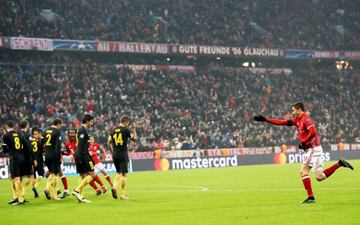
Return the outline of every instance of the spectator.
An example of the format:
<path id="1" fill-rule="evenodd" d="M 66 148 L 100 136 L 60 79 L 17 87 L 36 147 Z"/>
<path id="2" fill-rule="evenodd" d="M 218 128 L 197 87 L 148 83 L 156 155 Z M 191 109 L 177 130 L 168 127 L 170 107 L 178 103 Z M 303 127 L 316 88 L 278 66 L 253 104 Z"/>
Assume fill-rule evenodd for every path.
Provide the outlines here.
<path id="1" fill-rule="evenodd" d="M 273 0 L 264 2 L 259 0 L 232 1 L 214 0 L 185 0 L 181 1 L 161 0 L 153 1 L 131 0 L 106 1 L 96 0 L 82 0 L 81 2 L 69 0 L 41 0 L 27 1 L 13 0 L 0 3 L 0 22 L 2 26 L 0 36 L 18 36 L 93 40 L 97 39 L 136 42 L 171 43 L 232 46 L 269 47 L 295 49 L 346 50 L 359 49 L 360 43 L 360 30 L 358 2 L 349 0 L 339 1 L 335 0 L 311 1 Z"/>
<path id="2" fill-rule="evenodd" d="M 117 124 L 120 114 L 127 114 L 139 123 L 139 132 L 142 138 L 137 149 L 183 149 L 184 145 L 193 148 L 207 149 L 221 147 L 278 146 L 286 141 L 287 145 L 297 145 L 297 138 L 290 129 L 274 128 L 264 129 L 247 118 L 257 112 L 261 112 L 268 116 L 288 118 L 288 111 L 282 110 L 300 99 L 307 103 L 310 115 L 318 120 L 320 137 L 323 144 L 338 143 L 338 138 L 343 138 L 345 142 L 354 142 L 359 140 L 360 107 L 359 72 L 354 70 L 340 75 L 334 70 L 319 70 L 315 72 L 310 70 L 294 71 L 290 75 L 253 74 L 248 70 L 237 70 L 233 68 L 211 65 L 205 69 L 198 68 L 196 75 L 164 70 L 144 71 L 140 73 L 135 73 L 128 69 L 115 69 L 114 67 L 98 64 L 68 67 L 52 65 L 36 65 L 34 66 L 31 70 L 32 76 L 28 76 L 30 65 L 22 66 L 24 76 L 22 80 L 17 76 L 18 64 L 2 66 L 5 76 L 0 76 L 1 87 L 0 92 L 0 122 L 10 119 L 17 120 L 28 119 L 31 124 L 44 128 L 48 126 L 53 118 L 61 118 L 70 127 L 76 127 L 84 111 L 92 110 L 98 119 L 93 131 L 95 138 L 105 145 L 108 132 Z M 138 87 L 138 80 L 144 80 L 142 87 Z M 229 99 L 234 99 L 235 105 L 229 105 Z M 303 85 L 300 89 L 297 85 L 301 81 Z"/>

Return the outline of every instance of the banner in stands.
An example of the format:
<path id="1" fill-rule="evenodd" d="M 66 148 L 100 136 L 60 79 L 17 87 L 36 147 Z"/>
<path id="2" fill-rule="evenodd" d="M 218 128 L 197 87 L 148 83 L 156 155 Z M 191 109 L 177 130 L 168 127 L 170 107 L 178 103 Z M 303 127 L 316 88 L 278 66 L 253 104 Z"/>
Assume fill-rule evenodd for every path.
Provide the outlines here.
<path id="1" fill-rule="evenodd" d="M 272 154 L 273 150 L 273 147 L 264 147 L 260 148 L 239 148 L 221 149 L 211 149 L 205 150 L 205 155 L 210 156 L 232 155 L 255 155 Z"/>
<path id="2" fill-rule="evenodd" d="M 194 73 L 197 71 L 196 70 L 195 66 L 177 65 L 158 65 L 148 64 L 144 65 L 132 64 L 118 64 L 114 66 L 118 69 L 123 68 L 129 69 L 136 73 L 138 72 L 147 71 L 155 71 L 159 70 L 170 71 L 178 71 L 186 73 Z"/>
<path id="3" fill-rule="evenodd" d="M 108 52 L 129 53 L 137 53 L 164 54 L 169 54 L 168 45 L 166 44 L 143 43 L 129 42 L 124 42 L 104 41 L 96 41 L 96 50 L 99 52 Z"/>
<path id="4" fill-rule="evenodd" d="M 64 50 L 83 51 L 96 51 L 96 43 L 95 41 L 83 40 L 70 40 L 54 39 L 53 44 L 53 48 L 56 50 Z"/>
<path id="5" fill-rule="evenodd" d="M 154 158 L 154 152 L 152 151 L 149 151 L 145 152 L 129 152 L 129 158 L 132 159 L 150 159 Z"/>
<path id="6" fill-rule="evenodd" d="M 52 39 L 36 38 L 16 37 L 11 37 L 10 39 L 10 43 L 11 49 L 20 50 L 28 50 L 47 51 L 53 51 L 53 41 Z"/>
<path id="7" fill-rule="evenodd" d="M 148 54 L 172 54 L 192 56 L 228 56 L 271 57 L 282 57 L 295 59 L 298 58 L 339 59 L 360 59 L 360 51 L 327 51 L 305 50 L 269 48 L 232 47 L 230 46 L 207 46 L 199 45 L 177 44 L 146 43 L 134 42 L 98 41 L 100 40 L 77 40 L 55 39 L 34 38 L 22 37 L 0 37 L 0 48 L 10 48 L 16 50 L 27 50 L 48 51 L 59 50 L 82 51 L 112 52 L 123 53 Z"/>
<path id="8" fill-rule="evenodd" d="M 330 145 L 330 149 L 333 151 L 345 151 L 349 150 L 352 151 L 356 150 L 360 150 L 360 143 L 340 143 L 338 144 L 332 144 Z"/>
<path id="9" fill-rule="evenodd" d="M 103 41 L 96 41 L 96 50 L 99 52 L 109 52 L 132 53 L 162 54 L 173 54 L 196 55 L 203 55 L 226 56 L 246 56 L 279 57 L 284 57 L 284 50 L 280 49 L 272 48 L 243 48 L 237 47 L 215 46 L 188 45 L 161 44 L 149 43 L 124 42 Z"/>
<path id="10" fill-rule="evenodd" d="M 313 51 L 303 50 L 286 50 L 285 58 L 312 58 L 313 54 Z"/>
<path id="11" fill-rule="evenodd" d="M 340 58 L 340 52 L 338 51 L 314 51 L 313 54 L 313 58 L 330 58 L 335 59 Z"/>
<path id="12" fill-rule="evenodd" d="M 354 59 L 360 59 L 360 51 L 345 51 L 344 54 L 345 58 Z"/>
<path id="13" fill-rule="evenodd" d="M 0 48 L 7 48 L 7 49 L 11 48 L 10 43 L 10 37 L 0 37 Z"/>
<path id="14" fill-rule="evenodd" d="M 353 59 L 360 59 L 360 51 L 324 51 L 304 50 L 286 50 L 286 54 L 285 58 L 307 58 L 326 59 L 346 59 L 344 58 Z"/>
<path id="15" fill-rule="evenodd" d="M 275 57 L 283 57 L 285 52 L 281 49 L 269 48 L 245 48 L 237 47 L 215 46 L 209 46 L 187 45 L 170 45 L 171 53 L 175 54 L 198 55 L 206 55 L 229 56 L 252 56 Z"/>
<path id="16" fill-rule="evenodd" d="M 129 171 L 131 172 L 153 170 L 163 171 L 170 170 L 182 170 L 187 169 L 208 168 L 231 167 L 246 165 L 273 164 L 286 164 L 301 163 L 305 155 L 302 151 L 286 153 L 280 153 L 245 155 L 211 156 L 196 157 L 174 158 L 140 159 L 132 159 L 129 164 Z M 335 161 L 342 157 L 346 159 L 360 159 L 360 151 L 332 151 L 324 153 L 324 161 Z M 6 179 L 9 175 L 8 169 L 9 162 L 9 158 L 0 158 L 0 179 Z M 68 176 L 77 175 L 75 163 L 72 162 L 68 163 L 64 163 L 64 174 Z M 103 163 L 107 172 L 110 173 L 115 173 L 115 167 L 111 161 L 105 161 Z"/>
<path id="17" fill-rule="evenodd" d="M 225 72 L 232 73 L 241 73 L 241 74 L 245 72 L 250 73 L 256 75 L 262 75 L 265 73 L 271 75 L 288 75 L 292 74 L 292 69 L 288 68 L 258 68 L 246 67 L 248 68 L 240 67 L 223 67 L 219 68 L 216 66 L 210 66 L 208 67 L 210 71 L 217 71 L 217 70 L 221 71 L 225 70 Z"/>

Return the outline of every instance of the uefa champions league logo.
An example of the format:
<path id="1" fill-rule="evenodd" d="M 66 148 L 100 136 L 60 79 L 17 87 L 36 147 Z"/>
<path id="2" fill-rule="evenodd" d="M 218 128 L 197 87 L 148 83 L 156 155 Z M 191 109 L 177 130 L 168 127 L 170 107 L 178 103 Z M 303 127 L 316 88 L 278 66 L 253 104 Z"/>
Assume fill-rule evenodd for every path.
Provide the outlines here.
<path id="1" fill-rule="evenodd" d="M 88 43 L 84 43 L 83 41 L 79 41 L 75 43 L 73 43 L 70 47 L 71 49 L 75 49 L 82 50 L 89 49 L 93 49 L 93 46 L 92 45 Z"/>

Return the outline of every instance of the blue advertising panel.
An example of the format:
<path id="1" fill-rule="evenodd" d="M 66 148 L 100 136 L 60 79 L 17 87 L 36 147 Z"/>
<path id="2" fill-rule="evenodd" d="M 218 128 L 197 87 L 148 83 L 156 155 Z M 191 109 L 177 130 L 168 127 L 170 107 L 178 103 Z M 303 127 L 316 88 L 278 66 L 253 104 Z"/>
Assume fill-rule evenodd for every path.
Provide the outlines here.
<path id="1" fill-rule="evenodd" d="M 54 39 L 53 42 L 53 46 L 54 50 L 65 50 L 84 51 L 96 51 L 96 41 L 84 40 L 70 40 Z"/>

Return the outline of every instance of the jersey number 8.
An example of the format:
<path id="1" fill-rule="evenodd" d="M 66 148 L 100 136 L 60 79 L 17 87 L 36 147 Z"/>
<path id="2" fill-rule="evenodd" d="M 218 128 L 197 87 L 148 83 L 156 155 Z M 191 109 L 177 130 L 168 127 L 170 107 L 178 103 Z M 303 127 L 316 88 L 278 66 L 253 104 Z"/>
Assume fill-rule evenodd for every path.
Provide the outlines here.
<path id="1" fill-rule="evenodd" d="M 19 150 L 21 147 L 21 145 L 19 137 L 15 137 L 14 140 L 15 145 L 15 149 Z"/>

